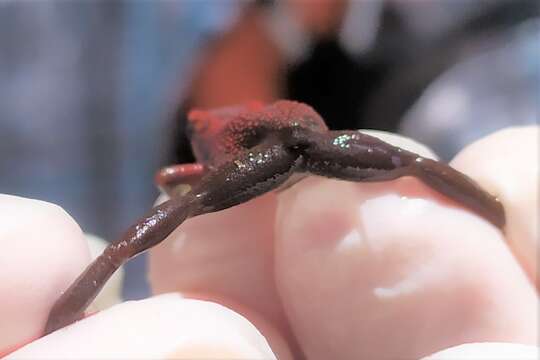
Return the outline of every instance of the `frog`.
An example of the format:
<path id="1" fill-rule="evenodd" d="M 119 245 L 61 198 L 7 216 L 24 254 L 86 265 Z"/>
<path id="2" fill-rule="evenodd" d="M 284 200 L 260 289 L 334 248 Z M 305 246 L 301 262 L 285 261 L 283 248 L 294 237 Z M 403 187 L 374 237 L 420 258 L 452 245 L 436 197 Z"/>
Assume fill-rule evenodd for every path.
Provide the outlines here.
<path id="1" fill-rule="evenodd" d="M 280 100 L 270 104 L 254 101 L 242 105 L 211 109 L 193 109 L 188 115 L 188 130 L 196 163 L 172 165 L 161 169 L 155 177 L 156 185 L 166 193 L 169 199 L 151 209 L 148 213 L 139 219 L 105 249 L 61 295 L 51 308 L 44 331 L 46 335 L 84 317 L 84 312 L 114 272 L 128 260 L 162 242 L 187 219 L 237 206 L 271 191 L 283 191 L 308 176 L 313 175 L 353 182 L 385 182 L 408 176 L 416 178 L 435 191 L 481 217 L 502 231 L 505 225 L 505 210 L 499 199 L 485 190 L 471 178 L 445 163 L 419 155 L 357 130 L 330 130 L 317 112 L 307 104 L 289 100 Z"/>

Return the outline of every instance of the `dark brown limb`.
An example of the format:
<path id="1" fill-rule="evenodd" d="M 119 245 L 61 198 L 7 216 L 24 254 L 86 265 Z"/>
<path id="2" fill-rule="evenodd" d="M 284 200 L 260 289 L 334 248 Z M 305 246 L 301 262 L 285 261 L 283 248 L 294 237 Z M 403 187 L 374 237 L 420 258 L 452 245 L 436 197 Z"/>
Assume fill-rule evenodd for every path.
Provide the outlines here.
<path id="1" fill-rule="evenodd" d="M 86 269 L 61 296 L 54 305 L 50 313 L 45 329 L 45 335 L 82 318 L 84 311 L 98 294 L 107 281 L 118 268 L 129 259 L 157 244 L 167 237 L 170 233 L 186 219 L 198 205 L 192 195 L 184 197 L 172 199 L 153 209 L 148 215 L 141 219 L 133 226 L 117 241 L 109 245 L 102 254 L 89 265 Z"/>
<path id="2" fill-rule="evenodd" d="M 346 180 L 370 182 L 391 180 L 405 176 L 414 176 L 436 191 L 448 197 L 481 216 L 496 226 L 502 229 L 505 224 L 505 215 L 503 206 L 498 199 L 481 188 L 475 181 L 446 164 L 432 160 L 391 145 L 377 138 L 354 131 L 333 131 L 326 134 L 312 135 L 305 149 L 306 167 L 309 172 L 323 176 L 338 178 Z"/>
<path id="3" fill-rule="evenodd" d="M 506 221 L 504 208 L 499 199 L 482 189 L 474 180 L 454 169 L 448 165 L 426 158 L 418 157 L 417 160 L 404 170 L 403 176 L 414 176 L 430 187 L 461 204 L 484 218 L 500 229 L 504 229 Z"/>
<path id="4" fill-rule="evenodd" d="M 82 317 L 86 308 L 90 304 L 113 273 L 126 261 L 162 241 L 187 218 L 232 207 L 272 190 L 284 183 L 295 170 L 302 165 L 300 157 L 280 144 L 266 144 L 258 149 L 254 149 L 246 156 L 225 164 L 215 171 L 208 172 L 198 185 L 190 192 L 184 196 L 174 198 L 158 206 L 129 229 L 120 239 L 109 245 L 101 255 L 90 264 L 87 268 L 61 296 L 54 305 L 49 315 L 45 330 L 47 334 L 72 323 Z"/>

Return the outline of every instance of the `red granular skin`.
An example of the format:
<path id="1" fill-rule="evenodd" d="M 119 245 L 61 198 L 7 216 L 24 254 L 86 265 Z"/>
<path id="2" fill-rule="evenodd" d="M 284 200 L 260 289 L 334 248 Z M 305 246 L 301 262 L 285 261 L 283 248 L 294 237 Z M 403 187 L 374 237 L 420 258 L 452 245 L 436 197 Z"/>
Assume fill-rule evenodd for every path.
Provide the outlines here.
<path id="1" fill-rule="evenodd" d="M 200 136 L 202 136 L 219 133 L 228 122 L 237 118 L 244 113 L 257 112 L 264 109 L 264 104 L 257 101 L 253 101 L 243 105 L 231 107 L 222 108 L 215 110 L 204 110 L 196 109 L 189 111 L 188 118 L 193 130 Z"/>
<path id="2" fill-rule="evenodd" d="M 310 106 L 297 102 L 285 100 L 266 106 L 259 102 L 253 102 L 240 106 L 207 111 L 201 110 L 192 110 L 188 116 L 192 133 L 192 145 L 197 161 L 204 163 L 215 162 L 219 163 L 225 158 L 237 156 L 246 150 L 246 140 L 258 134 L 265 135 L 265 133 L 298 126 L 304 127 L 317 131 L 326 131 L 327 128 L 323 120 Z"/>

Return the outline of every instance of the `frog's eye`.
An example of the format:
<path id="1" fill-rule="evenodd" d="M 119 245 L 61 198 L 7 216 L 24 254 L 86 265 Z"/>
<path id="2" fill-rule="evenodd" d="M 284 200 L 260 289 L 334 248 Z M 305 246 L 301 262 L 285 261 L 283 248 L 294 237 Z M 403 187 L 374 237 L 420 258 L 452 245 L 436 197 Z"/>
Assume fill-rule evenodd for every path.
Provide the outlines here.
<path id="1" fill-rule="evenodd" d="M 265 138 L 265 133 L 266 133 L 263 129 L 259 128 L 254 128 L 249 131 L 245 132 L 242 134 L 242 138 L 240 142 L 242 147 L 249 149 L 254 147 L 260 144 Z"/>

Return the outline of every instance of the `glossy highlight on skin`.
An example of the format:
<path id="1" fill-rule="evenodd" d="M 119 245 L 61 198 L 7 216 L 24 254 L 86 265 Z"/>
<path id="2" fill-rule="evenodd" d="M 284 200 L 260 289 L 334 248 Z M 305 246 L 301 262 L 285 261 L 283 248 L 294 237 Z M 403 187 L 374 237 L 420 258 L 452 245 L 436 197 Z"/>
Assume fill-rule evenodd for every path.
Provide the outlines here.
<path id="1" fill-rule="evenodd" d="M 502 230 L 506 221 L 504 210 L 498 199 L 486 192 L 471 179 L 447 165 L 421 156 L 389 144 L 377 138 L 354 131 L 330 131 L 320 116 L 308 105 L 291 101 L 279 101 L 267 106 L 259 103 L 206 111 L 197 110 L 190 113 L 193 149 L 199 163 L 171 166 L 160 171 L 156 177 L 157 184 L 171 196 L 170 200 L 156 207 L 134 224 L 81 274 L 56 302 L 49 315 L 45 333 L 49 333 L 82 318 L 85 310 L 117 268 L 129 259 L 159 243 L 188 218 L 229 208 L 248 201 L 284 185 L 294 173 L 311 174 L 357 182 L 376 182 L 393 180 L 405 176 L 413 176 L 437 191 L 481 216 Z M 189 183 L 191 191 L 178 190 Z"/>

